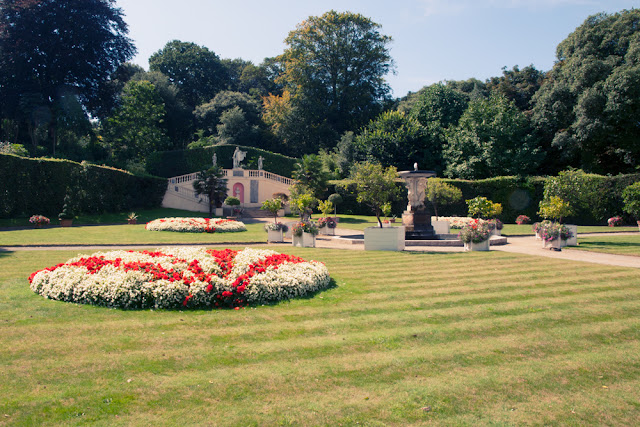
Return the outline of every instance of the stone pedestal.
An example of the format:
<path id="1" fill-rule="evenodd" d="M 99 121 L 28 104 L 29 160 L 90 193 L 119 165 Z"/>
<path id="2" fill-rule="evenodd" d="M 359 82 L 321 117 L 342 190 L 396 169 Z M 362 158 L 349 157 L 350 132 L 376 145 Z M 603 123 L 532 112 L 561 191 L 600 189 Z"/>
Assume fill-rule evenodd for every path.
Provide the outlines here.
<path id="1" fill-rule="evenodd" d="M 427 211 L 424 204 L 426 183 L 427 179 L 436 176 L 435 172 L 431 171 L 413 170 L 415 171 L 405 171 L 399 172 L 399 176 L 404 180 L 408 190 L 408 202 L 407 209 L 402 215 L 403 226 L 405 227 L 407 240 L 427 240 L 438 239 L 431 224 L 431 215 Z"/>
<path id="2" fill-rule="evenodd" d="M 430 214 L 428 214 L 424 208 L 421 208 L 416 210 L 408 210 L 403 212 L 402 217 L 403 226 L 405 227 L 407 240 L 428 240 L 437 239 L 434 228 L 432 227 L 431 222 Z"/>

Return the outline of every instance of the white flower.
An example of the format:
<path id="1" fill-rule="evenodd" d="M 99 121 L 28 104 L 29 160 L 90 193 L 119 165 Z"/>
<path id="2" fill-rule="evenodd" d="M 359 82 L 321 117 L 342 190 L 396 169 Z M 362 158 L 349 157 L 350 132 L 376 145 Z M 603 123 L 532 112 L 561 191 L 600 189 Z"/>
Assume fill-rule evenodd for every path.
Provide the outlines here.
<path id="1" fill-rule="evenodd" d="M 207 232 L 235 232 L 246 231 L 246 227 L 244 223 L 237 221 L 218 218 L 209 219 L 203 218 L 171 217 L 173 218 L 163 218 L 151 221 L 146 226 L 146 230 L 157 231 L 194 232 L 194 233 Z"/>
<path id="2" fill-rule="evenodd" d="M 75 257 L 60 266 L 40 271 L 33 275 L 30 286 L 33 291 L 47 298 L 56 300 L 129 309 L 226 306 L 241 306 L 247 304 L 260 304 L 303 296 L 328 288 L 330 281 L 328 270 L 324 264 L 314 261 L 306 261 L 293 256 L 279 254 L 271 250 L 246 248 L 241 251 L 218 251 L 192 247 L 168 247 L 153 251 L 110 251 Z"/>

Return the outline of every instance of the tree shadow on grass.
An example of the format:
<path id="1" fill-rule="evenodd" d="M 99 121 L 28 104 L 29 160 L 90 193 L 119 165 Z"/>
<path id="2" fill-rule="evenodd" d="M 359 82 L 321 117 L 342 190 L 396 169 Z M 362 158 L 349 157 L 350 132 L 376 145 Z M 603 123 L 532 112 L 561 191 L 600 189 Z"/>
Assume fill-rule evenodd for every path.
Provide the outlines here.
<path id="1" fill-rule="evenodd" d="M 365 219 L 355 218 L 346 218 L 340 217 L 339 222 L 339 224 L 354 224 L 373 223 L 378 221 L 369 221 Z"/>
<path id="2" fill-rule="evenodd" d="M 0 249 L 0 258 L 9 256 L 14 253 L 14 251 L 8 250 L 1 248 Z"/>

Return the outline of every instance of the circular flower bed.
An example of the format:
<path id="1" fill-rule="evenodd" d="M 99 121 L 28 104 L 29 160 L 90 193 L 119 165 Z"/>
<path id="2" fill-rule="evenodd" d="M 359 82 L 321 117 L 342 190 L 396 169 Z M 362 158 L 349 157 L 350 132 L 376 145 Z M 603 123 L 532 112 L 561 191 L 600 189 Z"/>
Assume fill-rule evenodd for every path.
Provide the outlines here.
<path id="1" fill-rule="evenodd" d="M 244 223 L 239 221 L 216 218 L 212 219 L 206 218 L 186 218 L 177 217 L 173 218 L 163 218 L 151 221 L 147 223 L 145 229 L 153 231 L 191 232 L 196 233 L 203 232 L 209 233 L 220 232 L 238 232 L 247 230 Z"/>
<path id="2" fill-rule="evenodd" d="M 322 263 L 272 251 L 246 248 L 241 251 L 186 247 L 182 248 L 164 248 L 157 251 L 114 251 L 73 258 L 64 263 L 35 272 L 29 278 L 31 290 L 47 298 L 62 301 L 129 309 L 160 308 L 188 308 L 227 307 L 236 309 L 248 305 L 269 303 L 304 296 L 329 287 L 330 279 L 326 266 Z"/>

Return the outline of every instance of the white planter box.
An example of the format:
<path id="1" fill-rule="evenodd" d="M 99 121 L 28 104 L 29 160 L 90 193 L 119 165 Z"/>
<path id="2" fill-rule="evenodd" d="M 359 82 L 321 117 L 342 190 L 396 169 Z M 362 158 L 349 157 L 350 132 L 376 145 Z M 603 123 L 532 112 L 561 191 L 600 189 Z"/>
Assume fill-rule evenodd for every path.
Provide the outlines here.
<path id="1" fill-rule="evenodd" d="M 222 217 L 223 215 L 223 208 L 214 208 L 214 215 L 217 217 Z"/>
<path id="2" fill-rule="evenodd" d="M 450 234 L 450 225 L 449 221 L 433 220 L 431 221 L 432 225 L 436 234 Z"/>
<path id="3" fill-rule="evenodd" d="M 566 224 L 566 227 L 568 227 L 574 236 L 566 240 L 566 246 L 576 246 L 578 245 L 577 238 L 577 225 L 572 225 Z"/>
<path id="4" fill-rule="evenodd" d="M 335 235 L 335 228 L 331 228 L 324 226 L 326 227 L 319 228 L 319 234 L 322 235 Z"/>
<path id="5" fill-rule="evenodd" d="M 557 239 L 550 241 L 542 241 L 543 245 L 543 248 L 552 248 L 561 249 L 562 245 L 562 239 L 558 238 Z"/>
<path id="6" fill-rule="evenodd" d="M 470 243 L 464 243 L 464 250 L 467 251 L 489 251 L 490 249 L 490 243 L 489 239 L 485 240 L 485 241 L 478 243 L 468 242 Z"/>
<path id="7" fill-rule="evenodd" d="M 492 229 L 494 230 L 491 230 L 491 234 L 493 237 L 493 235 L 497 236 L 501 236 L 501 230 L 500 230 L 496 228 Z"/>
<path id="8" fill-rule="evenodd" d="M 267 231 L 268 235 L 268 242 L 273 243 L 283 242 L 283 231 L 281 230 L 269 230 Z"/>
<path id="9" fill-rule="evenodd" d="M 404 225 L 399 227 L 387 227 L 383 228 L 377 227 L 367 227 L 364 231 L 364 244 L 365 250 L 375 250 L 402 251 L 405 247 L 405 229 Z"/>
<path id="10" fill-rule="evenodd" d="M 315 247 L 315 237 L 313 234 L 304 232 L 303 231 L 302 236 L 293 236 L 292 239 L 293 246 L 300 247 Z"/>

